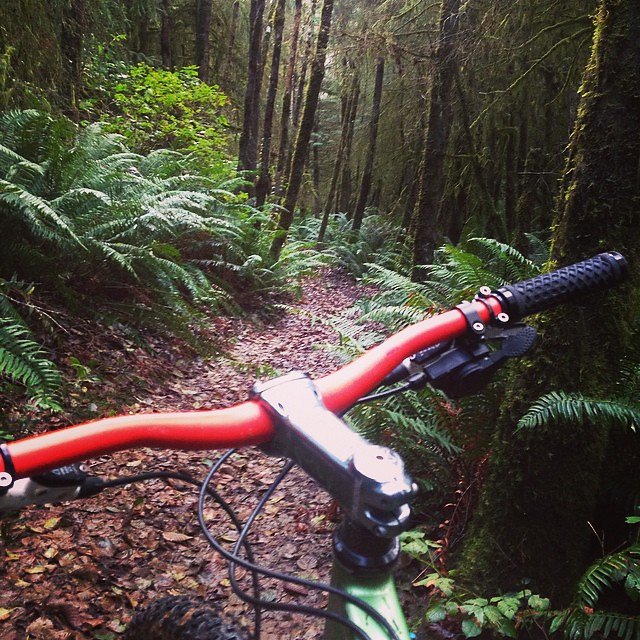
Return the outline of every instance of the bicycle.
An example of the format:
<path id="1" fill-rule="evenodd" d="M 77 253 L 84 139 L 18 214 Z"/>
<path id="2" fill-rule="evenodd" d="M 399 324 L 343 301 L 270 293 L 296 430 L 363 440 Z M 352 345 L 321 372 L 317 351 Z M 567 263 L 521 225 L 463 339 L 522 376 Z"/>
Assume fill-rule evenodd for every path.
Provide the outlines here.
<path id="1" fill-rule="evenodd" d="M 610 287 L 625 279 L 629 270 L 624 256 L 611 251 L 532 279 L 493 290 L 483 286 L 473 300 L 400 331 L 338 370 L 313 382 L 305 373 L 294 372 L 255 386 L 250 400 L 226 409 L 159 414 L 141 414 L 102 419 L 0 445 L 0 515 L 33 504 L 44 504 L 93 496 L 104 489 L 150 478 L 172 478 L 199 485 L 198 520 L 208 543 L 229 561 L 230 583 L 235 592 L 255 609 L 253 638 L 260 638 L 261 612 L 268 609 L 320 616 L 325 619 L 324 640 L 408 640 L 411 636 L 398 599 L 392 572 L 400 552 L 399 535 L 409 527 L 411 501 L 418 491 L 397 452 L 370 443 L 351 430 L 340 417 L 355 404 L 428 384 L 455 399 L 481 390 L 508 358 L 520 357 L 535 343 L 536 330 L 520 322 L 523 318 L 569 300 L 577 295 Z M 319 584 L 257 566 L 247 537 L 251 526 L 281 480 L 296 463 L 342 506 L 343 520 L 334 533 L 331 584 Z M 231 452 L 224 454 L 201 483 L 187 474 L 163 472 L 107 480 L 89 475 L 80 460 L 138 446 L 191 450 L 227 449 L 233 447 L 259 446 L 268 453 L 289 460 L 245 523 L 240 522 L 224 499 L 209 484 Z M 161 638 L 175 640 L 237 640 L 246 636 L 246 631 L 221 620 L 214 611 L 183 597 L 163 599 L 135 615 L 125 638 Z M 260 593 L 260 575 L 330 593 L 328 606 L 323 610 L 301 604 L 267 602 Z M 227 551 L 210 532 L 203 513 L 206 497 L 211 495 L 227 513 L 239 533 L 233 551 Z M 252 593 L 241 589 L 236 578 L 236 567 L 244 567 L 251 575 Z"/>

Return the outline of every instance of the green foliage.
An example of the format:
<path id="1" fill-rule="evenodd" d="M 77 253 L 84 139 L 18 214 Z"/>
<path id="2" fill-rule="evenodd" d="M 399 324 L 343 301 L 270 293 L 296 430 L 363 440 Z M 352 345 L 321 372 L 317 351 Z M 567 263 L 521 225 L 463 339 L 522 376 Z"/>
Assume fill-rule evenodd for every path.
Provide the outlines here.
<path id="1" fill-rule="evenodd" d="M 1 143 L 11 142 L 30 157 L 22 156 L 4 144 L 0 148 L 0 220 L 9 231 L 8 250 L 0 261 L 5 272 L 25 273 L 29 277 L 40 277 L 46 267 L 57 272 L 56 288 L 109 298 L 136 297 L 133 292 L 147 290 L 147 295 L 137 298 L 138 310 L 145 306 L 167 317 L 176 313 L 188 323 L 194 304 L 221 305 L 227 296 L 217 287 L 213 287 L 200 269 L 183 258 L 182 253 L 190 238 L 206 238 L 218 247 L 237 245 L 241 231 L 226 201 L 234 199 L 231 193 L 215 189 L 207 179 L 186 173 L 183 155 L 173 152 L 156 150 L 145 157 L 128 151 L 119 135 L 103 133 L 97 124 L 75 131 L 65 123 L 31 111 L 6 115 L 0 123 Z"/>
<path id="2" fill-rule="evenodd" d="M 39 289 L 53 293 L 73 310 L 90 309 L 112 318 L 174 332 L 193 342 L 197 338 L 202 309 L 210 312 L 233 307 L 233 293 L 251 291 L 256 293 L 293 288 L 300 277 L 325 265 L 332 256 L 318 253 L 300 241 L 289 244 L 277 261 L 269 255 L 270 233 L 265 231 L 267 213 L 255 211 L 232 193 L 240 182 L 236 178 L 222 183 L 191 172 L 191 159 L 179 152 L 160 148 L 143 155 L 129 151 L 122 136 L 105 132 L 98 124 L 78 128 L 69 121 L 32 110 L 8 112 L 0 116 L 0 223 L 4 231 L 0 278 L 39 282 Z M 4 379 L 25 384 L 36 402 L 51 406 L 58 377 L 19 317 L 6 311 L 2 316 L 2 349 L 0 372 Z"/>
<path id="3" fill-rule="evenodd" d="M 11 301 L 11 296 L 16 294 L 28 299 L 31 288 L 15 281 L 8 282 L 0 278 L 0 380 L 19 384 L 25 387 L 29 399 L 34 405 L 55 410 L 59 409 L 57 394 L 60 383 L 59 374 L 55 366 L 47 357 Z"/>
<path id="4" fill-rule="evenodd" d="M 588 422 L 627 427 L 635 431 L 640 422 L 640 407 L 622 400 L 596 400 L 584 397 L 580 394 L 569 394 L 562 392 L 551 392 L 538 399 L 518 422 L 518 429 L 540 427 L 565 422 Z"/>
<path id="5" fill-rule="evenodd" d="M 351 222 L 344 213 L 331 216 L 322 245 L 322 250 L 332 255 L 337 264 L 345 268 L 355 276 L 361 276 L 366 270 L 369 263 L 391 266 L 400 264 L 402 258 L 402 246 L 397 227 L 382 215 L 370 215 L 365 218 L 359 233 L 355 234 L 351 231 Z M 320 226 L 320 219 L 308 217 L 296 223 L 291 232 L 291 236 L 315 246 Z"/>
<path id="6" fill-rule="evenodd" d="M 570 394 L 560 391 L 551 392 L 538 399 L 518 422 L 518 429 L 539 428 L 564 422 L 601 424 L 607 426 L 623 427 L 636 431 L 640 422 L 640 405 L 637 399 L 638 382 L 640 381 L 640 364 L 632 357 L 622 363 L 619 373 L 616 377 L 616 394 L 611 398 L 595 399 L 589 398 L 577 393 Z"/>
<path id="7" fill-rule="evenodd" d="M 106 104 L 103 100 L 84 100 L 83 107 L 89 111 L 101 107 L 100 113 L 96 113 L 104 124 L 105 131 L 124 134 L 128 146 L 140 153 L 146 153 L 153 149 L 168 148 L 191 154 L 194 168 L 217 180 L 233 175 L 227 154 L 227 137 L 228 121 L 225 114 L 229 99 L 217 86 L 204 83 L 199 80 L 196 66 L 192 66 L 172 71 L 154 68 L 142 62 L 122 71 L 100 89 L 110 97 L 110 102 Z M 101 110 L 107 106 L 107 114 Z"/>
<path id="8" fill-rule="evenodd" d="M 533 593 L 528 589 L 488 598 L 479 597 L 466 591 L 457 584 L 454 578 L 434 572 L 415 582 L 414 586 L 428 587 L 431 596 L 430 605 L 423 618 L 429 623 L 440 622 L 447 619 L 456 621 L 463 636 L 469 638 L 480 636 L 484 631 L 490 631 L 495 635 L 501 637 L 516 638 L 520 628 L 530 623 L 531 620 L 544 616 L 550 605 L 550 601 Z"/>
<path id="9" fill-rule="evenodd" d="M 635 544 L 619 552 L 608 555 L 594 563 L 585 573 L 577 585 L 576 596 L 571 607 L 560 611 L 549 612 L 547 616 L 551 632 L 560 631 L 570 640 L 588 640 L 592 638 L 610 638 L 615 637 L 627 639 L 640 637 L 640 616 L 624 612 L 597 609 L 601 596 L 618 585 L 622 585 L 626 595 L 632 603 L 632 610 L 637 611 L 637 606 L 640 601 L 640 545 Z"/>
<path id="10" fill-rule="evenodd" d="M 473 238 L 457 246 L 446 244 L 435 253 L 434 263 L 423 269 L 424 277 L 420 282 L 413 282 L 409 276 L 379 265 L 371 265 L 364 281 L 375 286 L 379 291 L 364 308 L 364 319 L 385 323 L 395 330 L 416 322 L 438 310 L 445 309 L 466 299 L 470 299 L 484 285 L 496 288 L 505 284 L 530 277 L 539 272 L 539 267 L 512 247 L 488 238 Z"/>

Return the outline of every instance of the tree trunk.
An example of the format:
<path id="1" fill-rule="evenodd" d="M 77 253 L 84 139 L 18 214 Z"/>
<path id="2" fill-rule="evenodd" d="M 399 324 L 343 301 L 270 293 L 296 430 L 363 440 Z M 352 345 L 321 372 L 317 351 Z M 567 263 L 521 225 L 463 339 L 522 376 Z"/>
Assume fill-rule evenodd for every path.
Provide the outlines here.
<path id="1" fill-rule="evenodd" d="M 74 119 L 78 120 L 78 104 L 82 83 L 82 58 L 86 16 L 84 0 L 72 0 L 66 9 L 63 18 L 60 47 L 64 70 L 65 85 L 62 92 L 64 104 L 69 106 Z"/>
<path id="2" fill-rule="evenodd" d="M 212 11 L 212 0 L 197 0 L 197 7 L 196 30 L 196 65 L 198 68 L 198 76 L 202 82 L 208 82 L 210 78 L 210 35 Z"/>
<path id="3" fill-rule="evenodd" d="M 311 136 L 315 121 L 315 117 L 322 81 L 324 77 L 326 53 L 330 32 L 333 7 L 333 0 L 324 0 L 322 8 L 320 24 L 316 45 L 315 54 L 311 64 L 311 68 L 301 120 L 292 160 L 292 165 L 278 226 L 280 231 L 274 239 L 270 252 L 275 256 L 279 256 L 287 234 L 293 220 L 294 212 L 300 189 Z"/>
<path id="4" fill-rule="evenodd" d="M 254 171 L 257 167 L 259 104 L 261 85 L 261 63 L 260 59 L 261 51 L 263 17 L 265 5 L 265 0 L 251 0 L 250 11 L 250 24 L 248 62 L 247 82 L 244 99 L 244 108 L 242 128 L 239 144 L 239 156 L 238 171 Z M 248 190 L 249 194 L 253 193 L 252 185 Z"/>
<path id="5" fill-rule="evenodd" d="M 320 214 L 321 209 L 320 188 L 321 181 L 320 158 L 319 150 L 320 136 L 320 131 L 317 116 L 316 118 L 313 131 L 313 137 L 311 142 L 312 152 L 312 171 L 313 193 L 313 216 L 317 218 Z"/>
<path id="6" fill-rule="evenodd" d="M 337 209 L 341 212 L 345 212 L 350 209 L 351 191 L 351 158 L 353 146 L 353 142 L 360 92 L 360 88 L 359 77 L 356 77 L 355 81 L 353 98 L 351 102 L 351 108 L 348 120 L 348 127 L 344 151 L 344 158 L 342 164 L 342 171 L 339 190 L 337 198 Z"/>
<path id="7" fill-rule="evenodd" d="M 161 24 L 160 41 L 162 64 L 165 69 L 172 69 L 172 62 L 170 36 L 170 21 L 169 16 L 171 7 L 170 0 L 162 0 Z"/>
<path id="8" fill-rule="evenodd" d="M 369 131 L 369 141 L 366 160 L 361 181 L 360 190 L 353 217 L 352 226 L 352 231 L 358 231 L 361 227 L 365 209 L 371 187 L 375 157 L 376 149 L 378 125 L 379 121 L 384 73 L 384 58 L 380 56 L 377 60 L 372 110 Z"/>
<path id="9" fill-rule="evenodd" d="M 298 87 L 295 96 L 293 112 L 293 124 L 294 128 L 298 126 L 304 95 L 304 91 L 308 66 L 311 55 L 313 43 L 313 25 L 317 8 L 317 0 L 312 0 L 309 19 L 305 50 L 303 55 L 301 68 L 297 78 L 298 82 Z"/>
<path id="10" fill-rule="evenodd" d="M 280 140 L 277 159 L 275 182 L 275 192 L 277 196 L 281 196 L 281 189 L 282 177 L 285 167 L 288 147 L 292 100 L 294 71 L 296 62 L 301 20 L 302 0 L 296 0 L 293 27 L 290 44 L 290 54 L 285 79 L 285 84 L 284 93 L 282 101 L 282 110 L 280 122 Z"/>
<path id="11" fill-rule="evenodd" d="M 456 67 L 456 51 L 459 23 L 460 0 L 442 0 L 438 43 L 434 56 L 434 67 L 429 102 L 429 114 L 421 167 L 420 190 L 415 214 L 414 227 L 415 233 L 413 259 L 415 266 L 431 263 L 435 249 L 441 240 L 442 234 L 438 221 L 439 209 L 443 193 L 445 156 L 449 140 L 452 123 L 451 94 Z"/>
<path id="12" fill-rule="evenodd" d="M 233 52 L 235 45 L 236 36 L 239 11 L 239 0 L 235 0 L 233 4 L 231 21 L 229 31 L 229 41 L 224 63 L 221 72 L 221 76 L 227 81 L 229 81 L 229 71 L 231 67 L 233 56 Z"/>
<path id="13" fill-rule="evenodd" d="M 272 138 L 273 120 L 279 76 L 280 59 L 283 33 L 285 20 L 285 0 L 278 0 L 273 18 L 273 28 L 274 36 L 270 76 L 265 109 L 260 171 L 256 187 L 256 205 L 262 207 L 271 188 L 270 167 L 271 145 Z"/>
<path id="14" fill-rule="evenodd" d="M 343 117 L 340 137 L 334 165 L 328 194 L 326 200 L 322 219 L 317 240 L 318 243 L 323 243 L 329 219 L 334 210 L 334 204 L 336 200 L 338 181 L 342 167 L 349 128 L 352 106 L 353 102 L 359 82 L 357 73 L 355 73 L 342 111 Z"/>
<path id="15" fill-rule="evenodd" d="M 612 500 L 602 500 L 602 487 L 630 461 L 638 465 L 638 443 L 612 446 L 614 434 L 604 425 L 565 423 L 554 427 L 514 433 L 513 424 L 534 399 L 551 390 L 578 391 L 592 397 L 606 397 L 614 392 L 620 360 L 629 345 L 639 301 L 640 284 L 636 268 L 630 284 L 546 315 L 540 327 L 545 337 L 539 350 L 508 389 L 481 500 L 460 564 L 463 574 L 488 591 L 518 589 L 524 576 L 532 581 L 527 588 L 557 597 L 557 606 L 570 597 L 575 581 L 590 560 L 591 523 L 599 523 L 598 505 Z M 640 4 L 635 0 L 600 0 L 592 52 L 583 80 L 581 101 L 569 148 L 569 154 L 554 226 L 553 259 L 559 264 L 571 263 L 607 249 L 619 249 L 634 266 L 640 259 L 640 185 L 638 168 L 640 155 Z M 637 467 L 629 476 L 638 492 Z M 617 544 L 605 530 L 605 543 Z M 623 507 L 617 517 L 622 521 L 626 511 Z"/>

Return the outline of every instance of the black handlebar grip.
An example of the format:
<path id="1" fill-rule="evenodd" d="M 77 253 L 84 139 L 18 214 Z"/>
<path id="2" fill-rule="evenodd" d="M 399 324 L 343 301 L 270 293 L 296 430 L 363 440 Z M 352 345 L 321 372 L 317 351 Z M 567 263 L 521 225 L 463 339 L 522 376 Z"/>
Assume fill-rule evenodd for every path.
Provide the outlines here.
<path id="1" fill-rule="evenodd" d="M 572 299 L 579 294 L 591 292 L 610 287 L 626 279 L 628 272 L 628 262 L 619 252 L 600 253 L 587 260 L 567 266 L 555 271 L 537 276 L 531 279 L 514 284 L 504 286 L 492 292 L 501 301 L 504 311 L 514 320 L 539 312 Z"/>

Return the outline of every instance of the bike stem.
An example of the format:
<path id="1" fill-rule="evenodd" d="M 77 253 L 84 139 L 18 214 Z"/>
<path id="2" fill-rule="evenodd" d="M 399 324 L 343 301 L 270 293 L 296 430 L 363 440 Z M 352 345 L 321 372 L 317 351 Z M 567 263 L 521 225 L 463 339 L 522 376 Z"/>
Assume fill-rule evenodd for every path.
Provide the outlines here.
<path id="1" fill-rule="evenodd" d="M 347 424 L 326 408 L 313 381 L 304 373 L 295 372 L 254 386 L 253 395 L 265 405 L 275 419 L 275 438 L 264 448 L 269 454 L 291 458 L 341 504 L 347 519 L 380 538 L 393 538 L 406 529 L 410 514 L 410 502 L 417 492 L 417 486 L 406 473 L 403 461 L 397 453 L 385 447 L 373 445 L 349 428 Z"/>
<path id="2" fill-rule="evenodd" d="M 385 618 L 399 640 L 408 640 L 410 636 L 393 581 L 392 570 L 400 554 L 399 534 L 407 528 L 410 515 L 410 502 L 417 492 L 417 486 L 407 474 L 401 457 L 390 449 L 369 443 L 325 406 L 312 380 L 304 373 L 295 372 L 254 386 L 253 394 L 269 411 L 275 419 L 275 437 L 264 449 L 269 454 L 291 458 L 341 504 L 345 517 L 334 533 L 333 542 L 334 561 L 331 581 L 333 585 L 370 605 Z M 348 618 L 374 640 L 389 640 L 389 634 L 357 606 L 332 596 L 329 601 L 328 609 Z M 328 640 L 353 640 L 354 636 L 342 625 L 327 620 L 323 639 Z"/>

